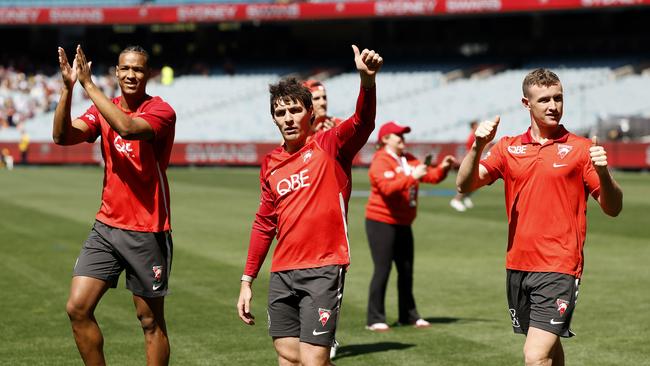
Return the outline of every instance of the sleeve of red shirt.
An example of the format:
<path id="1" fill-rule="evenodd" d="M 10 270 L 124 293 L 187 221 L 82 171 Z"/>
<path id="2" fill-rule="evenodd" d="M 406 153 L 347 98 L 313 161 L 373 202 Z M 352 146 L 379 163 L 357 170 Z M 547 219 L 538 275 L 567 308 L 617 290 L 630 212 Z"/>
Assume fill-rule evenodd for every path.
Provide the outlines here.
<path id="1" fill-rule="evenodd" d="M 475 140 L 475 134 L 473 130 L 472 132 L 467 138 L 465 146 L 467 151 L 469 151 L 472 147 Z"/>
<path id="2" fill-rule="evenodd" d="M 423 182 L 432 184 L 436 184 L 440 182 L 445 179 L 447 175 L 447 171 L 446 171 L 439 166 L 433 167 L 431 167 L 431 166 L 427 168 L 427 174 L 420 179 Z"/>
<path id="3" fill-rule="evenodd" d="M 100 117 L 100 113 L 93 103 L 81 116 L 77 117 L 88 125 L 91 137 L 87 142 L 94 142 L 101 134 Z"/>
<path id="4" fill-rule="evenodd" d="M 583 159 L 584 163 L 583 168 L 583 181 L 587 191 L 594 199 L 598 200 L 600 192 L 600 180 L 591 161 L 591 157 L 589 151 L 590 143 L 584 148 Z"/>
<path id="5" fill-rule="evenodd" d="M 175 125 L 176 120 L 176 116 L 175 112 L 167 102 L 159 102 L 157 103 L 151 103 L 143 109 L 141 113 L 137 117 L 145 120 L 153 129 L 156 139 L 165 138 Z"/>
<path id="6" fill-rule="evenodd" d="M 491 178 L 491 184 L 498 179 L 504 177 L 505 169 L 504 160 L 502 151 L 504 143 L 505 138 L 502 138 L 490 149 L 485 158 L 480 161 L 480 165 L 483 165 L 487 170 Z"/>
<path id="7" fill-rule="evenodd" d="M 376 102 L 376 86 L 371 88 L 365 88 L 361 87 L 357 101 L 354 115 L 334 128 L 337 139 L 336 147 L 342 157 L 347 159 L 352 160 L 356 154 L 366 143 L 375 126 Z"/>
<path id="8" fill-rule="evenodd" d="M 385 159 L 380 156 L 377 156 L 372 162 L 369 170 L 369 174 L 371 185 L 376 187 L 382 196 L 389 196 L 397 194 L 400 194 L 418 182 L 411 176 L 407 176 L 403 174 L 397 174 L 388 159 Z"/>
<path id="9" fill-rule="evenodd" d="M 274 200 L 270 188 L 264 179 L 266 170 L 266 163 L 261 168 L 260 177 L 261 193 L 260 204 L 253 223 L 251 232 L 247 259 L 245 267 L 244 274 L 256 278 L 265 259 L 276 233 L 277 221 L 277 217 L 274 204 Z"/>

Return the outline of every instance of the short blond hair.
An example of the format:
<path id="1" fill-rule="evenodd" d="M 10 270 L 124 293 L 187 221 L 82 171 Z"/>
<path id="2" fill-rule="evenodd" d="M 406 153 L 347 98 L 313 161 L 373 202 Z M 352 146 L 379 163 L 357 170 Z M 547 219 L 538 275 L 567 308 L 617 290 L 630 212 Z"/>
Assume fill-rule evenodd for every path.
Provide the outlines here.
<path id="1" fill-rule="evenodd" d="M 523 81 L 522 86 L 523 95 L 528 98 L 528 91 L 530 87 L 534 85 L 539 86 L 543 86 L 548 87 L 553 85 L 557 85 L 561 84 L 559 77 L 553 72 L 547 69 L 543 68 L 539 68 L 534 70 L 527 74 Z"/>

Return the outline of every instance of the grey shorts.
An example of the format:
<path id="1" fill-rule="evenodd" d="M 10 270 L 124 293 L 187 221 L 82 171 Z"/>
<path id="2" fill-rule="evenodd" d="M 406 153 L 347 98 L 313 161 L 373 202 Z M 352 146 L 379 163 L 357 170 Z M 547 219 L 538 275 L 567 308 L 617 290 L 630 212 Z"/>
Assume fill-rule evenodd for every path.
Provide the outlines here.
<path id="1" fill-rule="evenodd" d="M 269 333 L 271 337 L 298 337 L 301 342 L 325 346 L 330 346 L 334 340 L 342 299 L 345 275 L 345 267 L 338 265 L 332 265 L 323 267 L 275 272 L 271 273 L 269 289 L 268 310 Z"/>
<path id="2" fill-rule="evenodd" d="M 126 269 L 126 286 L 133 294 L 143 297 L 161 297 L 167 294 L 172 261 L 173 246 L 170 232 L 160 232 L 156 233 L 132 231 L 115 228 L 96 221 L 89 235 L 82 248 L 74 268 L 73 276 L 88 276 L 109 282 L 112 287 L 116 287 L 118 279 L 122 271 Z"/>
<path id="3" fill-rule="evenodd" d="M 571 318 L 575 308 L 578 294 L 579 279 L 567 274 L 548 272 L 530 272 L 511 270 L 507 270 L 507 292 L 509 311 L 514 333 L 527 334 L 530 326 L 547 331 L 562 337 L 571 337 L 575 335 L 570 329 Z"/>

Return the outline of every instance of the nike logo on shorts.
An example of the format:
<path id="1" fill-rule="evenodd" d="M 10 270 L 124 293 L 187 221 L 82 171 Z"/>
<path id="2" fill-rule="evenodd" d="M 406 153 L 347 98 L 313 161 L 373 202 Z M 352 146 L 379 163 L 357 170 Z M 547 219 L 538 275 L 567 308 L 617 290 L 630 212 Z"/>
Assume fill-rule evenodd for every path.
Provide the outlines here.
<path id="1" fill-rule="evenodd" d="M 162 283 L 157 285 L 154 284 L 152 287 L 153 291 L 157 291 L 162 285 Z"/>
<path id="2" fill-rule="evenodd" d="M 316 336 L 324 334 L 330 332 L 328 331 L 317 332 L 315 328 L 313 331 L 313 335 Z"/>
<path id="3" fill-rule="evenodd" d="M 551 325 L 555 325 L 562 324 L 565 322 L 563 321 L 556 321 L 553 319 L 551 319 L 550 322 Z"/>

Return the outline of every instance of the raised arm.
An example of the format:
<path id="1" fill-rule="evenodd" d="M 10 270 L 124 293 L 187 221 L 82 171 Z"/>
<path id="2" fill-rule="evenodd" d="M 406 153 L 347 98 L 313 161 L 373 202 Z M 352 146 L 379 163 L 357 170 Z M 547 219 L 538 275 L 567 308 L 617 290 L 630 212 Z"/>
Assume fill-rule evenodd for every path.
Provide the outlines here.
<path id="1" fill-rule="evenodd" d="M 501 118 L 497 115 L 494 120 L 483 121 L 477 128 L 475 132 L 475 139 L 474 143 L 461 163 L 457 177 L 456 182 L 458 192 L 463 193 L 469 193 L 489 183 L 491 179 L 486 168 L 479 164 L 484 147 L 493 140 L 496 134 L 497 128 Z"/>
<path id="2" fill-rule="evenodd" d="M 383 64 L 383 58 L 373 50 L 364 49 L 361 53 L 356 45 L 352 45 L 354 56 L 355 65 L 360 75 L 361 89 L 357 101 L 354 115 L 334 129 L 337 137 L 337 142 L 333 149 L 340 150 L 341 156 L 347 159 L 352 159 L 355 155 L 366 143 L 375 126 L 376 104 L 375 78 L 377 73 Z"/>
<path id="3" fill-rule="evenodd" d="M 376 74 L 380 69 L 383 64 L 383 58 L 373 50 L 364 49 L 361 53 L 356 45 L 352 45 L 356 67 L 360 74 L 362 88 L 363 87 L 367 89 L 375 86 L 375 78 Z"/>
<path id="4" fill-rule="evenodd" d="M 124 112 L 107 97 L 104 94 L 94 83 L 91 76 L 91 62 L 88 62 L 84 53 L 80 45 L 77 45 L 77 52 L 75 57 L 76 71 L 80 83 L 98 110 L 113 130 L 117 132 L 122 138 L 132 140 L 150 140 L 155 136 L 153 128 L 145 119 L 137 117 L 132 118 Z M 126 71 L 129 75 L 128 78 L 137 78 L 136 73 L 147 73 L 146 65 L 142 65 L 142 68 L 138 69 L 132 68 Z M 146 82 L 146 75 L 138 82 Z"/>
<path id="5" fill-rule="evenodd" d="M 52 136 L 55 143 L 59 145 L 72 145 L 88 141 L 92 138 L 90 129 L 86 123 L 78 119 L 71 120 L 71 104 L 73 88 L 77 80 L 76 65 L 76 58 L 71 68 L 64 49 L 58 46 L 58 59 L 63 81 L 63 86 L 61 90 L 61 95 L 54 114 Z"/>
<path id="6" fill-rule="evenodd" d="M 598 145 L 597 137 L 592 137 L 592 145 L 590 148 L 590 152 L 591 160 L 595 170 L 598 175 L 600 183 L 600 194 L 598 198 L 599 205 L 604 213 L 613 217 L 617 216 L 622 211 L 622 200 L 623 194 L 621 188 L 611 175 L 607 167 L 608 166 L 606 152 L 604 148 Z"/>

